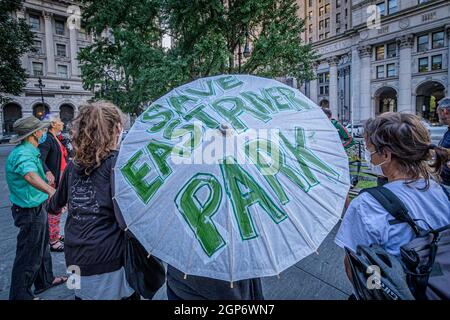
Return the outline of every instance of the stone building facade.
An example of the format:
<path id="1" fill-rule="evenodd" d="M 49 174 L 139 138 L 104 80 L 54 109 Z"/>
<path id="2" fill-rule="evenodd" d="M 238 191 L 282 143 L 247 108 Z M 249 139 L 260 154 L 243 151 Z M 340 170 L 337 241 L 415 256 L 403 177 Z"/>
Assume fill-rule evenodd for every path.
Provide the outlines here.
<path id="1" fill-rule="evenodd" d="M 78 106 L 93 97 L 93 93 L 82 88 L 81 74 L 77 58 L 79 50 L 91 44 L 93 40 L 85 31 L 79 23 L 79 9 L 77 1 L 54 0 L 26 0 L 21 11 L 14 13 L 16 17 L 25 19 L 30 25 L 35 37 L 34 45 L 38 52 L 25 54 L 22 58 L 22 65 L 28 74 L 27 83 L 21 96 L 10 96 L 10 101 L 1 106 L 0 119 L 0 133 L 7 135 L 11 133 L 14 121 L 23 116 L 32 115 L 42 118 L 48 114 L 58 114 L 65 123 L 69 123 L 76 113 Z M 38 85 L 41 78 L 42 88 Z"/>
<path id="2" fill-rule="evenodd" d="M 329 16 L 336 16 L 337 9 L 341 15 L 345 4 L 350 14 L 345 20 L 348 28 L 344 31 L 335 32 L 338 26 L 330 22 L 330 31 L 318 30 L 310 33 L 308 27 L 303 36 L 305 43 L 312 39 L 313 45 L 322 58 L 313 66 L 318 79 L 303 85 L 302 90 L 313 100 L 321 106 L 330 107 L 334 116 L 347 123 L 352 117 L 355 122 L 363 121 L 384 111 L 402 111 L 414 113 L 433 123 L 437 122 L 436 105 L 441 98 L 450 94 L 450 0 L 354 0 L 350 1 L 318 0 L 313 2 L 316 9 L 329 4 Z M 301 10 L 307 20 L 309 0 L 300 3 L 305 9 Z M 325 32 L 330 32 L 329 36 L 321 40 L 316 38 Z M 341 7 L 336 7 L 338 1 Z"/>

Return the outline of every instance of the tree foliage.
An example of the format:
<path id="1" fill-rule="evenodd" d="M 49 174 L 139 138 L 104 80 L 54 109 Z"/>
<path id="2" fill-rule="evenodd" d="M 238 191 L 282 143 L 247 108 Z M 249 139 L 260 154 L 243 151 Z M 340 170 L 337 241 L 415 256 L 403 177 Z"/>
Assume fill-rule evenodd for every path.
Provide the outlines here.
<path id="1" fill-rule="evenodd" d="M 104 88 L 97 91 L 97 97 L 107 98 L 119 104 L 125 111 L 138 112 L 143 102 L 156 99 L 171 89 L 189 81 L 202 77 L 227 73 L 239 73 L 260 75 L 273 78 L 277 77 L 290 76 L 302 81 L 311 79 L 313 75 L 310 65 L 313 60 L 317 58 L 310 45 L 303 44 L 300 35 L 304 27 L 304 22 L 297 15 L 298 8 L 295 0 L 131 0 L 127 1 L 115 0 L 100 0 L 90 1 L 84 0 L 83 18 L 89 31 L 97 35 L 97 41 L 79 54 L 84 82 L 87 89 Z M 170 35 L 173 45 L 169 48 L 163 48 L 162 39 L 164 34 Z M 243 51 L 246 43 L 251 49 L 251 56 L 247 58 L 243 57 Z M 109 36 L 100 36 L 106 29 Z"/>
<path id="2" fill-rule="evenodd" d="M 17 19 L 12 15 L 22 7 L 22 1 L 18 0 L 0 0 L 0 104 L 6 102 L 5 94 L 19 95 L 26 83 L 26 75 L 25 71 L 22 67 L 20 57 L 24 54 L 32 49 L 34 36 L 29 27 L 23 19 Z"/>

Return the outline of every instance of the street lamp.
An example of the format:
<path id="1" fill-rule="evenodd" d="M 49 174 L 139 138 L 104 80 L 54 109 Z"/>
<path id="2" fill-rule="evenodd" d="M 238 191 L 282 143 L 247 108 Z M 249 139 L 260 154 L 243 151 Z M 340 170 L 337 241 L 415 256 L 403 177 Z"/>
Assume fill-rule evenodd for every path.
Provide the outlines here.
<path id="1" fill-rule="evenodd" d="M 243 55 L 245 58 L 249 58 L 251 55 L 251 53 L 249 43 L 248 31 L 246 31 L 246 39 L 244 48 Z"/>
<path id="2" fill-rule="evenodd" d="M 113 81 L 116 86 L 117 86 L 117 74 L 112 70 L 105 70 L 105 75 L 106 75 L 105 79 L 104 96 L 105 96 L 109 93 L 108 82 L 108 78 Z M 115 91 L 114 94 L 114 104 L 117 105 L 117 95 Z"/>
<path id="3" fill-rule="evenodd" d="M 36 115 L 40 118 L 43 116 L 45 116 L 45 105 L 44 101 L 43 90 L 42 90 L 45 86 L 42 82 L 42 80 L 40 76 L 38 79 L 38 87 L 40 88 L 40 92 L 42 104 L 43 112 L 38 111 L 37 113 L 36 111 Z M 41 118 L 40 120 L 42 120 Z"/>
<path id="4" fill-rule="evenodd" d="M 239 73 L 241 73 L 241 66 L 242 54 L 245 58 L 249 58 L 251 56 L 251 52 L 248 39 L 249 41 L 248 31 L 246 31 L 245 34 L 245 39 L 244 50 L 245 51 L 241 52 L 241 41 L 239 37 L 239 46 L 238 59 L 239 69 Z"/>

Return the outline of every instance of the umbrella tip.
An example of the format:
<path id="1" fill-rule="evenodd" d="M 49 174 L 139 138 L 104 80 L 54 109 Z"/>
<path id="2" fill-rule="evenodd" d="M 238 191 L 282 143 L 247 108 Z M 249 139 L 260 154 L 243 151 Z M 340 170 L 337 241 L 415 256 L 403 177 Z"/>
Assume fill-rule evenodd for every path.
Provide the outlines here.
<path id="1" fill-rule="evenodd" d="M 184 280 L 188 279 L 187 278 L 187 274 L 184 274 Z"/>
<path id="2" fill-rule="evenodd" d="M 233 289 L 234 287 L 233 282 L 230 282 L 230 288 Z"/>
<path id="3" fill-rule="evenodd" d="M 229 135 L 230 127 L 229 125 L 225 123 L 221 123 L 219 129 L 220 130 L 222 134 L 226 136 L 228 133 Z"/>
<path id="4" fill-rule="evenodd" d="M 314 252 L 317 254 L 315 255 L 319 255 L 319 252 L 318 251 Z"/>

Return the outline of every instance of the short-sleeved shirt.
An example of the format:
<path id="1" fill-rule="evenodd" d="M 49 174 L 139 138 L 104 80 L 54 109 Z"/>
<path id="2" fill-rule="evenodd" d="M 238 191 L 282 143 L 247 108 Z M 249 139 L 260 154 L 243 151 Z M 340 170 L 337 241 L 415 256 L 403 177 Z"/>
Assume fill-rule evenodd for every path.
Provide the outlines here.
<path id="1" fill-rule="evenodd" d="M 7 158 L 6 167 L 6 178 L 10 194 L 9 198 L 12 203 L 23 208 L 32 208 L 38 206 L 48 199 L 48 195 L 45 193 L 40 191 L 27 182 L 24 177 L 27 173 L 34 172 L 40 176 L 43 180 L 47 182 L 40 157 L 39 149 L 35 147 L 30 143 L 26 141 L 24 141 L 16 146 Z"/>
<path id="2" fill-rule="evenodd" d="M 408 243 L 416 237 L 410 226 L 406 223 L 402 223 L 391 225 L 388 221 L 396 219 L 387 212 L 373 196 L 366 192 L 360 195 L 352 201 L 343 219 L 342 223 L 335 239 L 335 243 L 341 247 L 346 247 L 355 252 L 357 245 L 364 245 L 377 244 L 381 246 L 389 253 L 398 256 L 400 253 L 400 247 Z M 440 185 L 434 181 L 430 181 L 430 189 L 422 191 L 418 189 L 425 186 L 425 181 L 422 179 L 408 186 L 402 181 L 394 181 L 383 185 L 398 196 L 408 209 L 408 214 L 414 219 L 422 219 L 428 223 L 432 228 L 438 228 L 450 224 L 450 203 L 447 196 Z M 418 225 L 426 229 L 430 228 L 423 221 L 415 221 Z"/>

